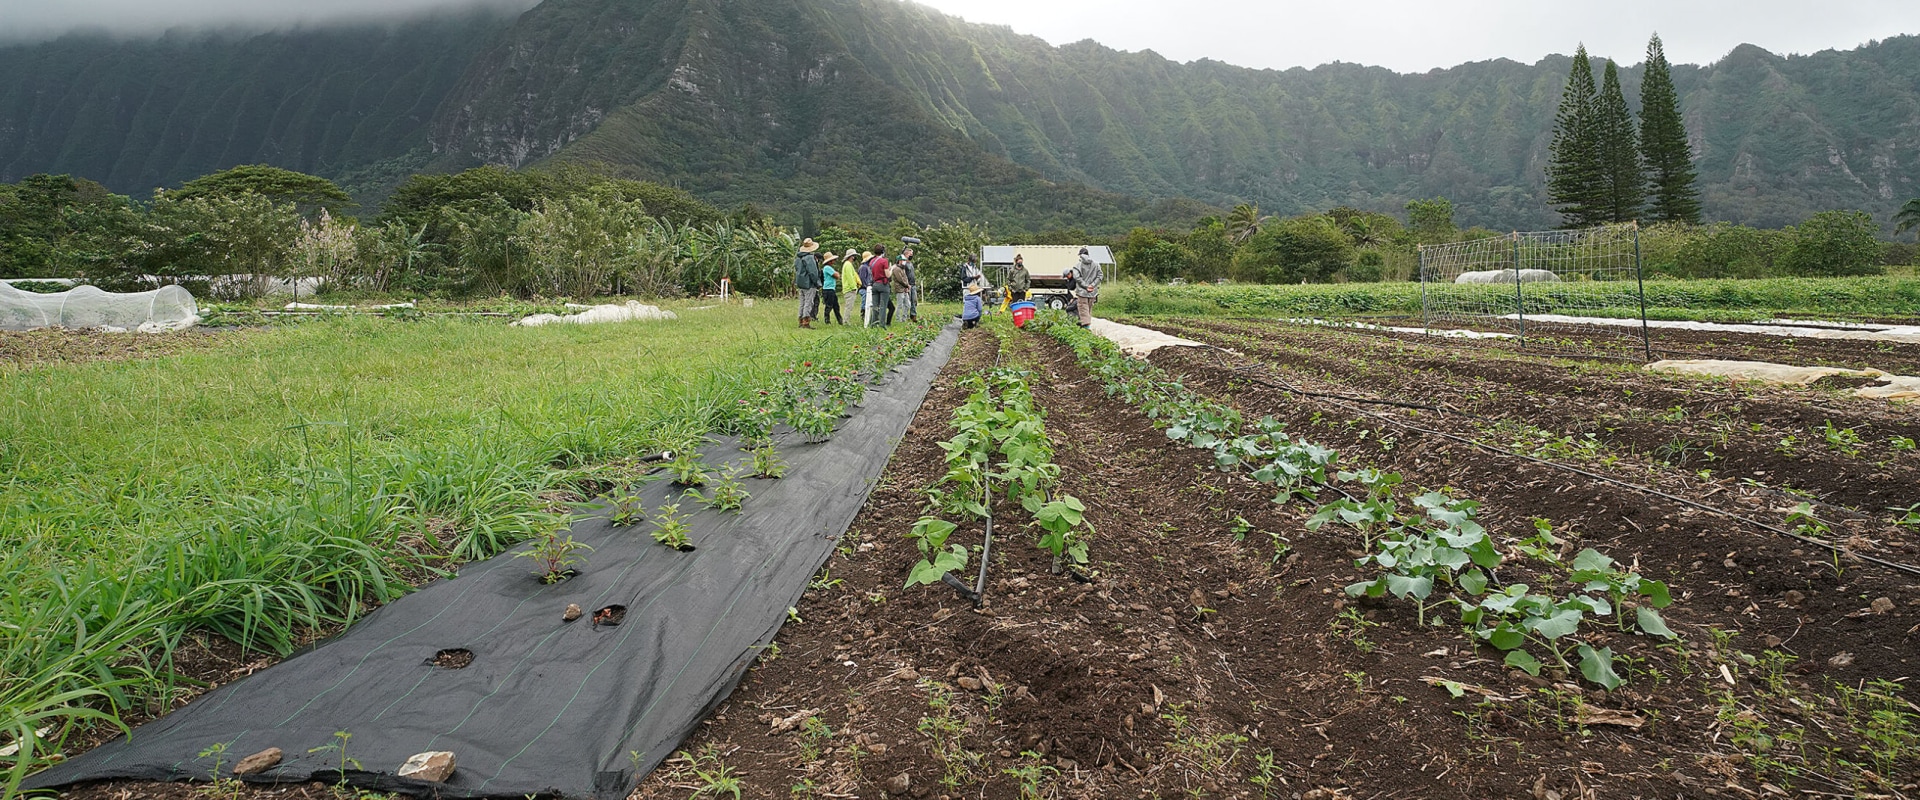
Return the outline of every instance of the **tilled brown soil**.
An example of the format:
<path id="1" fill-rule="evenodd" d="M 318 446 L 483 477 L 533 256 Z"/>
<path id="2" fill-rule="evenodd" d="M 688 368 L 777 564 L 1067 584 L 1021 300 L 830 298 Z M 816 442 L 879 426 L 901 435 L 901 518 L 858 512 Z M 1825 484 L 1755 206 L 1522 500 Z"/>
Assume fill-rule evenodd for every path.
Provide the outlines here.
<path id="1" fill-rule="evenodd" d="M 160 334 L 116 333 L 48 329 L 26 332 L 0 331 L 0 372 L 49 364 L 97 361 L 116 361 L 159 357 L 209 348 L 234 333 L 192 330 Z"/>
<path id="2" fill-rule="evenodd" d="M 1491 359 L 1484 351 L 1457 348 L 1454 341 L 1414 341 L 1356 333 L 1243 322 L 1176 320 L 1151 323 L 1171 332 L 1238 351 L 1283 370 L 1292 381 L 1310 381 L 1327 390 L 1445 407 L 1488 420 L 1514 421 L 1577 440 L 1590 437 L 1626 459 L 1621 468 L 1643 474 L 1650 463 L 1694 476 L 1701 492 L 1714 488 L 1714 474 L 1724 492 L 1757 484 L 1810 492 L 1820 501 L 1861 513 L 1863 521 L 1888 518 L 1888 508 L 1920 502 L 1920 452 L 1895 448 L 1895 441 L 1920 439 L 1920 414 L 1910 407 L 1815 389 L 1791 389 L 1654 375 L 1618 367 L 1513 354 Z M 1828 442 L 1829 425 L 1837 435 L 1850 431 L 1852 440 Z M 1790 494 L 1774 495 L 1790 506 Z"/>
<path id="3" fill-rule="evenodd" d="M 1348 602 L 1341 587 L 1370 576 L 1353 564 L 1361 543 L 1345 529 L 1304 530 L 1305 507 L 1274 505 L 1269 487 L 1213 468 L 1210 454 L 1173 445 L 1139 410 L 1113 398 L 1049 336 L 1018 333 L 1001 346 L 989 330 L 971 330 L 940 377 L 849 534 L 759 665 L 634 798 L 684 798 L 737 780 L 741 797 L 960 797 L 1533 798 L 1844 796 L 1914 797 L 1920 763 L 1904 760 L 1887 783 L 1833 760 L 1867 761 L 1832 685 L 1910 677 L 1920 665 L 1920 594 L 1912 581 L 1611 485 L 1394 426 L 1391 419 L 1448 431 L 1470 420 L 1302 397 L 1254 381 L 1242 362 L 1212 351 L 1164 350 L 1152 359 L 1199 391 L 1237 406 L 1251 418 L 1273 414 L 1298 435 L 1340 449 L 1342 466 L 1400 470 L 1411 486 L 1445 487 L 1486 504 L 1481 517 L 1502 540 L 1532 533 L 1534 517 L 1547 518 L 1572 549 L 1590 545 L 1673 585 L 1676 603 L 1666 614 L 1686 644 L 1660 647 L 1644 637 L 1582 633 L 1623 653 L 1627 686 L 1607 693 L 1566 674 L 1529 678 L 1448 626 L 1420 627 L 1405 603 Z M 1033 369 L 1031 384 L 1063 468 L 1062 490 L 1084 500 L 1095 532 L 1090 582 L 1053 575 L 1018 507 L 1000 502 L 986 605 L 978 611 L 944 586 L 901 588 L 918 554 L 903 535 L 921 514 L 924 488 L 939 478 L 951 411 L 966 399 L 963 376 L 1001 361 Z M 131 784 L 90 787 L 71 797 L 201 796 L 198 788 Z M 1782 740 L 1799 730 L 1806 743 L 1756 751 L 1755 725 Z M 277 797 L 327 797 L 326 788 L 303 785 Z M 1429 684 L 1441 678 L 1468 686 L 1462 699 Z M 979 544 L 981 531 L 963 528 L 952 541 Z M 1676 474 L 1655 477 L 1663 488 L 1685 491 Z"/>
<path id="4" fill-rule="evenodd" d="M 987 607 L 977 613 L 945 587 L 899 588 L 917 555 L 902 535 L 920 513 L 919 490 L 939 477 L 949 413 L 964 397 L 953 381 L 993 360 L 990 333 L 973 331 L 930 397 L 841 553 L 780 635 L 778 656 L 762 663 L 686 748 L 707 759 L 669 763 L 635 797 L 672 798 L 704 785 L 696 773 L 724 762 L 752 797 L 1022 797 L 1019 773 L 1043 776 L 1041 797 L 1263 796 L 1257 779 L 1273 774 L 1272 797 L 1654 797 L 1766 791 L 1735 748 L 1716 744 L 1724 727 L 1706 693 L 1736 647 L 1698 649 L 1718 630 L 1742 633 L 1741 646 L 1784 648 L 1800 656 L 1800 671 L 1780 679 L 1812 695 L 1826 681 L 1910 674 L 1920 593 L 1883 575 L 1853 568 L 1841 582 L 1823 562 L 1727 522 L 1525 464 L 1506 464 L 1471 449 L 1409 435 L 1382 450 L 1373 421 L 1263 390 L 1201 353 L 1164 351 L 1154 360 L 1251 415 L 1275 414 L 1311 438 L 1353 449 L 1351 462 L 1406 471 L 1410 484 L 1447 485 L 1486 503 L 1490 528 L 1530 532 L 1532 516 L 1550 516 L 1562 534 L 1673 582 L 1680 601 L 1669 617 L 1692 637 L 1694 649 L 1628 649 L 1636 682 L 1613 693 L 1509 671 L 1446 627 L 1422 630 L 1404 605 L 1350 606 L 1339 588 L 1363 577 L 1353 563 L 1358 541 L 1331 528 L 1307 534 L 1300 509 L 1275 506 L 1266 487 L 1214 469 L 1205 453 L 1174 446 L 1136 409 L 1108 397 L 1063 347 L 1040 335 L 1009 340 L 1012 359 L 1037 365 L 1032 384 L 1067 476 L 1063 490 L 1087 500 L 1096 530 L 1094 582 L 1083 586 L 1048 574 L 1042 554 L 1009 528 L 1019 511 L 1002 507 Z M 1597 709 L 1635 712 L 1639 730 L 1596 722 Z M 1456 701 L 1428 679 L 1454 680 L 1485 691 Z M 1883 591 L 1899 605 L 1891 612 L 1855 614 Z M 1253 527 L 1237 542 L 1228 523 L 1239 515 Z M 1275 560 L 1275 534 L 1290 548 Z"/>
<path id="5" fill-rule="evenodd" d="M 1920 375 L 1920 345 L 1856 340 L 1773 336 L 1763 334 L 1660 328 L 1651 329 L 1644 343 L 1638 329 L 1576 325 L 1529 323 L 1526 350 L 1543 354 L 1552 353 L 1582 357 L 1595 356 L 1637 362 L 1644 361 L 1649 346 L 1655 359 L 1714 359 L 1767 361 L 1814 366 L 1833 366 L 1854 369 L 1875 368 L 1902 375 Z M 1512 340 L 1459 340 L 1464 347 L 1500 351 L 1511 350 L 1520 346 Z M 1446 321 L 1434 323 L 1435 327 L 1472 329 L 1514 333 L 1514 326 L 1497 328 L 1472 322 Z M 1375 319 L 1379 324 L 1406 327 L 1421 327 L 1420 318 Z M 1427 338 L 1417 334 L 1378 332 L 1381 336 L 1415 339 Z"/>

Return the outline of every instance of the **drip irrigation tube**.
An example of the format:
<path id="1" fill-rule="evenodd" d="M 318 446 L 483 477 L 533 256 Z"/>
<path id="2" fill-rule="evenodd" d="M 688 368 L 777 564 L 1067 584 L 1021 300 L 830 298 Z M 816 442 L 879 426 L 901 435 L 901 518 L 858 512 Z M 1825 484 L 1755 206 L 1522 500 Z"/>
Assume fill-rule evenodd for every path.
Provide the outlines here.
<path id="1" fill-rule="evenodd" d="M 1920 567 L 1864 555 L 1836 544 L 1809 537 L 1703 503 L 1674 495 L 1649 487 L 1592 472 L 1568 465 L 1496 447 L 1454 434 L 1429 429 L 1390 417 L 1371 413 L 1363 409 L 1355 410 L 1406 430 L 1439 437 L 1474 447 L 1492 453 L 1520 459 L 1579 475 L 1608 484 L 1660 498 L 1741 523 L 1812 546 L 1911 575 L 1920 576 Z M 1272 370 L 1264 364 L 1252 363 L 1249 367 L 1258 368 L 1266 372 L 1274 387 L 1304 396 L 1343 399 L 1336 396 L 1320 395 L 1302 390 L 1271 374 Z M 1212 349 L 1227 353 L 1224 349 L 1208 345 Z M 1236 372 L 1246 372 L 1241 368 L 1231 368 Z"/>

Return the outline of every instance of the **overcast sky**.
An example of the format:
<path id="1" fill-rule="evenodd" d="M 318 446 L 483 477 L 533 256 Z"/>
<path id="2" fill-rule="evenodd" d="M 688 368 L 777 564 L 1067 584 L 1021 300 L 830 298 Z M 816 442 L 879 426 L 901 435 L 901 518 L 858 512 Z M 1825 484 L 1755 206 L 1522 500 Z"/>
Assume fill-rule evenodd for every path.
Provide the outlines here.
<path id="1" fill-rule="evenodd" d="M 1530 63 L 1549 53 L 1570 53 L 1583 41 L 1592 53 L 1635 64 L 1643 60 L 1647 41 L 1656 30 L 1664 41 L 1670 62 L 1713 63 L 1740 43 L 1752 43 L 1777 53 L 1810 53 L 1833 48 L 1845 49 L 1901 33 L 1920 33 L 1920 0 L 1618 0 L 1574 3 L 1563 0 L 1367 0 L 1360 2 L 1277 0 L 918 0 L 971 21 L 1004 24 L 1059 44 L 1090 38 L 1121 50 L 1151 49 L 1173 60 L 1189 61 L 1205 57 L 1249 67 L 1287 68 L 1343 61 L 1413 72 L 1502 57 Z"/>
<path id="2" fill-rule="evenodd" d="M 1809 53 L 1831 48 L 1848 48 L 1901 33 L 1920 33 L 1920 0 L 1615 0 L 1605 3 L 1558 0 L 1368 0 L 1364 2 L 1277 0 L 919 0 L 972 21 L 1007 25 L 1059 44 L 1090 38 L 1123 50 L 1151 49 L 1181 62 L 1207 57 L 1244 66 L 1282 68 L 1345 61 L 1414 72 L 1503 56 L 1530 63 L 1549 53 L 1570 53 L 1582 41 L 1595 54 L 1637 64 L 1651 33 L 1660 32 L 1673 62 L 1710 64 L 1744 41 L 1778 53 Z M 42 37 L 81 26 L 138 33 L 180 25 L 275 25 L 408 13 L 439 6 L 488 2 L 530 7 L 536 0 L 0 0 L 0 38 Z"/>

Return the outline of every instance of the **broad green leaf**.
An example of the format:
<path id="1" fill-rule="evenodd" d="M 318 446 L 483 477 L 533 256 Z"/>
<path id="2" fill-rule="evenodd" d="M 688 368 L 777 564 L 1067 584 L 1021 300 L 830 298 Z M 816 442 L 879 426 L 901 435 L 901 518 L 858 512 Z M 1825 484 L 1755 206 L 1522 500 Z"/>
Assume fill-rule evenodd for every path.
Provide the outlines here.
<path id="1" fill-rule="evenodd" d="M 926 561 L 922 561 L 914 567 L 904 588 L 910 588 L 917 585 L 939 583 L 943 574 L 944 575 L 952 570 L 942 568 Z"/>
<path id="2" fill-rule="evenodd" d="M 1432 578 L 1427 576 L 1407 576 L 1396 574 L 1389 574 L 1385 576 L 1388 590 L 1398 597 L 1404 599 L 1410 596 L 1420 600 L 1425 600 L 1431 593 L 1434 583 Z"/>
<path id="3" fill-rule="evenodd" d="M 1464 551 L 1448 547 L 1442 547 L 1431 550 L 1431 556 L 1432 562 L 1445 567 L 1451 571 L 1460 569 L 1470 563 L 1470 559 Z"/>
<path id="4" fill-rule="evenodd" d="M 1542 664 L 1527 651 L 1516 649 L 1508 653 L 1505 659 L 1505 665 L 1523 670 L 1534 677 L 1539 675 Z"/>
<path id="5" fill-rule="evenodd" d="M 1610 648 L 1603 648 L 1596 650 L 1586 645 L 1580 645 L 1579 650 L 1581 657 L 1580 670 L 1587 679 L 1610 690 L 1620 687 L 1622 681 L 1613 669 L 1613 655 Z"/>
<path id="6" fill-rule="evenodd" d="M 1522 629 L 1510 623 L 1504 622 L 1487 632 L 1483 638 L 1498 649 L 1505 651 L 1511 651 L 1519 648 L 1525 643 L 1525 635 Z"/>
<path id="7" fill-rule="evenodd" d="M 1649 598 L 1652 605 L 1657 608 L 1664 608 L 1670 605 L 1672 600 L 1668 585 L 1661 581 L 1643 580 L 1638 588 L 1641 594 Z"/>
<path id="8" fill-rule="evenodd" d="M 1637 623 L 1640 630 L 1648 634 L 1668 639 L 1675 639 L 1679 637 L 1666 624 L 1657 611 L 1647 606 L 1636 607 L 1637 617 Z"/>
<path id="9" fill-rule="evenodd" d="M 1442 688 L 1446 689 L 1452 697 L 1456 699 L 1464 697 L 1465 693 L 1465 685 L 1459 682 L 1448 680 L 1442 680 L 1438 682 Z"/>
<path id="10" fill-rule="evenodd" d="M 1490 569 L 1496 568 L 1502 564 L 1503 559 L 1494 545 L 1491 539 L 1483 534 L 1479 538 L 1478 542 L 1465 550 L 1475 564 L 1483 568 Z"/>
<path id="11" fill-rule="evenodd" d="M 1488 584 L 1488 579 L 1485 573 L 1478 569 L 1468 569 L 1459 575 L 1458 582 L 1460 587 L 1470 595 L 1478 595 L 1482 593 Z"/>
<path id="12" fill-rule="evenodd" d="M 1544 618 L 1530 618 L 1525 621 L 1527 628 L 1546 639 L 1555 640 L 1572 634 L 1577 630 L 1585 612 L 1579 608 L 1563 608 Z"/>
<path id="13" fill-rule="evenodd" d="M 1613 559 L 1591 548 L 1585 548 L 1575 558 L 1573 564 L 1573 570 L 1600 572 L 1610 571 L 1614 563 Z"/>

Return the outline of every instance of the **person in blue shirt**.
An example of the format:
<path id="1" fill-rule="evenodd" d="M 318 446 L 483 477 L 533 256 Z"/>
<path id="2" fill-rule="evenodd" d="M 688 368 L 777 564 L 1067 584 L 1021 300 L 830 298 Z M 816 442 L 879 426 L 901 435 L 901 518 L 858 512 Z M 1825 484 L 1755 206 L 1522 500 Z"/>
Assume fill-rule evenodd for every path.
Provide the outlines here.
<path id="1" fill-rule="evenodd" d="M 984 311 L 984 287 L 977 284 L 967 287 L 963 300 L 963 312 L 961 316 L 964 328 L 976 328 Z"/>
<path id="2" fill-rule="evenodd" d="M 834 264 L 840 257 L 829 251 L 825 256 L 822 268 L 823 282 L 823 324 L 831 324 L 838 320 L 839 324 L 846 324 L 841 311 L 838 293 L 838 271 Z"/>

